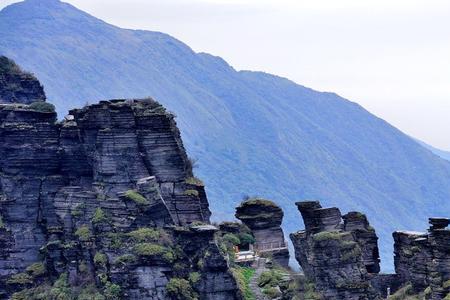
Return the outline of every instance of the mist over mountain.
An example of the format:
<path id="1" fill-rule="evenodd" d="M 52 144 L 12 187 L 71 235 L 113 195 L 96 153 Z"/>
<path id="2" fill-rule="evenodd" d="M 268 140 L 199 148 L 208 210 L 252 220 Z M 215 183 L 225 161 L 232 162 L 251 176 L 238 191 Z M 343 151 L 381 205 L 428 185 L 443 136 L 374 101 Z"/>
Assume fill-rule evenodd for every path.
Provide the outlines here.
<path id="1" fill-rule="evenodd" d="M 325 205 L 339 206 L 345 211 L 356 210 L 365 212 L 381 237 L 382 260 L 385 268 L 392 269 L 391 233 L 397 229 L 425 230 L 429 215 L 450 215 L 450 163 L 435 155 L 389 124 L 373 115 L 357 104 L 344 99 L 333 93 L 318 92 L 283 78 L 261 72 L 237 71 L 221 58 L 203 53 L 196 53 L 183 43 L 163 33 L 147 31 L 122 29 L 108 24 L 85 13 L 68 4 L 55 0 L 29 0 L 6 7 L 0 13 L 0 53 L 13 59 L 25 69 L 34 73 L 44 85 L 48 101 L 56 105 L 60 119 L 71 108 L 109 98 L 153 97 L 175 113 L 189 156 L 199 159 L 197 173 L 205 181 L 214 219 L 231 219 L 236 205 L 244 195 L 258 195 L 275 200 L 285 211 L 284 229 L 288 233 L 300 228 L 301 221 L 294 205 L 295 200 L 318 199 Z"/>

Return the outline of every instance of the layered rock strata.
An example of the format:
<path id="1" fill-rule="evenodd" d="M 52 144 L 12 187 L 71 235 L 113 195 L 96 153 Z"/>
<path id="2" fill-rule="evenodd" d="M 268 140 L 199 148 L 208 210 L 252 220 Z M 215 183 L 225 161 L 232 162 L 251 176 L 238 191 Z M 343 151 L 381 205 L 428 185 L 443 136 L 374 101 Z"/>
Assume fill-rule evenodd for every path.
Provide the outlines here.
<path id="1" fill-rule="evenodd" d="M 365 216 L 359 213 L 353 212 L 342 217 L 338 208 L 322 208 L 318 201 L 308 201 L 296 203 L 304 221 L 305 230 L 290 235 L 294 245 L 296 258 L 300 264 L 307 278 L 316 284 L 317 290 L 327 299 L 380 299 L 380 294 L 372 286 L 370 282 L 379 270 L 379 263 L 376 233 L 369 225 Z"/>
<path id="2" fill-rule="evenodd" d="M 450 219 L 444 218 L 430 218 L 430 227 L 427 233 L 402 231 L 398 231 L 393 233 L 395 243 L 394 248 L 395 257 L 394 257 L 396 273 L 400 275 L 404 282 L 410 282 L 413 288 L 417 293 L 428 289 L 429 299 L 436 300 L 450 297 L 450 230 L 446 228 L 450 223 Z"/>
<path id="3" fill-rule="evenodd" d="M 33 102 L 44 101 L 46 99 L 43 87 L 39 82 L 32 74 L 21 71 L 21 70 L 14 62 L 3 56 L 0 56 L 0 103 L 20 103 L 29 104 Z"/>
<path id="4" fill-rule="evenodd" d="M 287 267 L 289 260 L 289 252 L 284 238 L 284 234 L 281 225 L 284 213 L 281 208 L 271 201 L 257 198 L 244 201 L 237 207 L 235 216 L 245 224 L 252 232 L 255 238 L 254 249 L 261 255 L 269 255 L 273 257 L 274 261 L 283 266 Z"/>
<path id="5" fill-rule="evenodd" d="M 151 99 L 137 100 L 110 100 L 71 111 L 62 123 L 57 123 L 56 114 L 47 106 L 26 104 L 44 100 L 42 89 L 22 88 L 22 92 L 7 99 L 24 103 L 0 104 L 0 243 L 0 299 L 5 299 L 15 292 L 22 290 L 15 298 L 33 299 L 37 288 L 42 295 L 49 280 L 60 277 L 59 281 L 68 283 L 68 287 L 88 287 L 126 299 L 164 299 L 177 297 L 175 288 L 180 282 L 192 288 L 192 294 L 204 299 L 235 299 L 239 297 L 234 279 L 229 272 L 227 263 L 214 241 L 215 228 L 209 225 L 197 227 L 191 223 L 209 223 L 210 212 L 203 184 L 195 178 L 173 117 L 160 105 Z M 9 70 L 0 72 L 0 81 L 11 75 Z M 171 291 L 166 288 L 169 284 L 174 287 Z"/>

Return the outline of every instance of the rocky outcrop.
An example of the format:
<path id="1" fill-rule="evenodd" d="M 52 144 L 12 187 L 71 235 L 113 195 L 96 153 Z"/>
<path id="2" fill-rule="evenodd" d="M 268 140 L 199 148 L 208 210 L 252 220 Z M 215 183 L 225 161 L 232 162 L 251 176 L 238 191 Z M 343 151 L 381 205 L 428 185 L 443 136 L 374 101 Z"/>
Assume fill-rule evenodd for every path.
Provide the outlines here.
<path id="1" fill-rule="evenodd" d="M 194 177 L 173 116 L 152 99 L 105 101 L 79 109 L 72 110 L 61 123 L 56 123 L 56 115 L 46 103 L 27 105 L 44 99 L 37 88 L 34 92 L 26 86 L 17 95 L 26 95 L 21 104 L 0 104 L 0 111 L 0 245 L 0 299 L 9 297 L 12 293 L 23 290 L 14 296 L 20 299 L 34 299 L 35 294 L 53 293 L 55 289 L 48 286 L 48 280 L 58 278 L 57 285 L 67 285 L 67 292 L 88 293 L 103 293 L 109 299 L 159 299 L 176 298 L 179 285 L 201 299 L 234 299 L 238 297 L 236 284 L 228 269 L 227 262 L 214 241 L 215 228 L 210 225 L 198 226 L 193 223 L 209 224 L 210 213 L 203 183 Z M 0 78 L 6 78 L 2 70 Z M 15 96 L 9 100 L 19 99 Z"/>
<path id="2" fill-rule="evenodd" d="M 318 201 L 296 202 L 304 221 L 305 230 L 290 235 L 294 245 L 296 258 L 300 264 L 307 278 L 315 283 L 317 290 L 327 299 L 379 299 L 380 295 L 372 286 L 370 282 L 379 270 L 378 263 L 377 237 L 373 229 L 369 225 L 365 216 L 359 213 L 353 212 L 342 217 L 338 208 L 322 208 Z"/>
<path id="3" fill-rule="evenodd" d="M 281 226 L 282 220 L 284 215 L 282 209 L 273 202 L 265 199 L 254 198 L 243 201 L 236 209 L 236 213 L 235 216 L 245 224 L 252 232 L 255 238 L 254 249 L 261 255 L 268 255 L 272 256 L 274 260 L 281 265 L 287 267 L 289 262 L 289 253 Z"/>
<path id="4" fill-rule="evenodd" d="M 29 73 L 24 72 L 12 61 L 4 56 L 0 56 L 0 103 L 16 103 L 29 104 L 33 102 L 45 101 L 46 97 L 42 86 L 36 78 Z"/>
<path id="5" fill-rule="evenodd" d="M 423 291 L 428 288 L 429 299 L 435 300 L 442 299 L 450 295 L 450 230 L 446 228 L 450 223 L 450 219 L 444 218 L 430 218 L 430 227 L 428 233 L 399 231 L 393 233 L 394 241 L 395 265 L 396 273 L 399 274 L 404 282 L 410 282 L 416 293 Z"/>
<path id="6" fill-rule="evenodd" d="M 368 273 L 375 274 L 380 272 L 380 260 L 378 246 L 378 238 L 376 234 L 374 229 L 370 226 L 368 221 L 365 215 L 361 213 L 357 212 L 350 212 L 343 216 L 344 224 L 343 228 L 344 230 L 352 233 L 353 237 L 358 244 L 361 249 L 363 261 Z"/>

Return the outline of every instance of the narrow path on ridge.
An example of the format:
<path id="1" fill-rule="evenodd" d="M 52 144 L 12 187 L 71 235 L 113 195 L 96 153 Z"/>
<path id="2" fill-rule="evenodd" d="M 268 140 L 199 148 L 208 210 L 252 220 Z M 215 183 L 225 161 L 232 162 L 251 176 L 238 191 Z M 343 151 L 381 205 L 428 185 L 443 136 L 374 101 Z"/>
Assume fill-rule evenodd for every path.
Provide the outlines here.
<path id="1" fill-rule="evenodd" d="M 257 262 L 256 260 L 256 265 L 255 272 L 249 283 L 250 288 L 254 294 L 256 300 L 268 300 L 268 299 L 262 292 L 259 286 L 258 285 L 258 280 L 260 276 L 263 272 L 267 270 L 266 267 L 266 259 L 264 258 L 258 258 Z"/>

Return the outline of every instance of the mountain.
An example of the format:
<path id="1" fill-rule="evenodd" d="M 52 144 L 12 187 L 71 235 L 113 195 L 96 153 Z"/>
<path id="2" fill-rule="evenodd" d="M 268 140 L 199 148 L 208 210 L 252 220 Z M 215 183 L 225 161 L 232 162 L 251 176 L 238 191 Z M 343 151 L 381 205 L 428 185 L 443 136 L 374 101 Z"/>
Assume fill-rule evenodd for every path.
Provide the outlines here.
<path id="1" fill-rule="evenodd" d="M 450 160 L 450 152 L 439 149 L 425 143 L 421 141 L 417 140 L 417 142 L 421 144 L 423 146 L 428 149 L 435 154 L 442 158 L 446 160 Z"/>
<path id="2" fill-rule="evenodd" d="M 283 78 L 261 72 L 237 71 L 222 59 L 205 53 L 196 53 L 183 43 L 163 33 L 123 29 L 110 25 L 67 4 L 56 0 L 28 0 L 4 8 L 0 13 L 0 53 L 13 59 L 25 69 L 34 72 L 43 84 L 49 101 L 55 105 L 61 118 L 70 108 L 111 98 L 137 98 L 151 96 L 177 115 L 177 119 L 188 154 L 199 160 L 196 172 L 205 181 L 214 219 L 231 219 L 234 208 L 244 195 L 256 195 L 275 200 L 285 210 L 284 227 L 286 234 L 297 230 L 301 222 L 297 212 L 292 208 L 295 201 L 318 198 L 325 206 L 340 206 L 344 212 L 351 210 L 364 211 L 380 236 L 382 258 L 385 269 L 392 269 L 392 231 L 400 229 L 418 230 L 426 227 L 426 217 L 450 214 L 450 163 L 436 156 L 403 133 L 358 105 L 335 94 L 315 91 Z"/>

